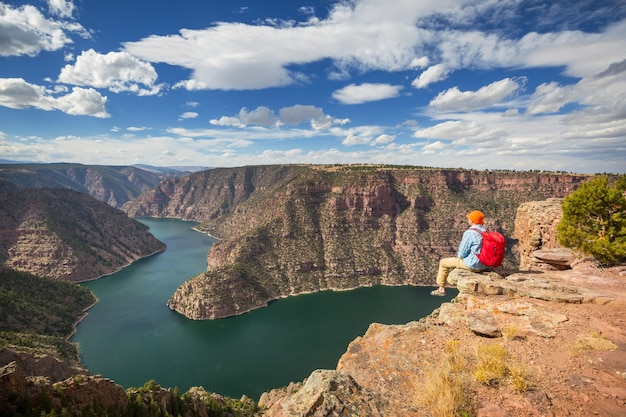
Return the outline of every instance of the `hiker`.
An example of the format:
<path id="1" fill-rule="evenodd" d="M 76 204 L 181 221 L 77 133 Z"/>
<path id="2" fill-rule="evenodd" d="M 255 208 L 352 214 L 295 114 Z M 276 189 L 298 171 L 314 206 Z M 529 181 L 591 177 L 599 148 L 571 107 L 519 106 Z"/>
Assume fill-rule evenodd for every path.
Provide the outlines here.
<path id="1" fill-rule="evenodd" d="M 477 256 L 481 249 L 482 243 L 482 232 L 486 232 L 484 225 L 484 215 L 482 212 L 475 210 L 466 215 L 470 227 L 464 233 L 458 249 L 457 257 L 444 258 L 440 260 L 436 281 L 438 288 L 431 292 L 431 295 L 440 296 L 445 296 L 445 287 L 447 283 L 447 278 L 452 269 L 459 268 L 477 272 L 489 268 L 479 260 Z"/>

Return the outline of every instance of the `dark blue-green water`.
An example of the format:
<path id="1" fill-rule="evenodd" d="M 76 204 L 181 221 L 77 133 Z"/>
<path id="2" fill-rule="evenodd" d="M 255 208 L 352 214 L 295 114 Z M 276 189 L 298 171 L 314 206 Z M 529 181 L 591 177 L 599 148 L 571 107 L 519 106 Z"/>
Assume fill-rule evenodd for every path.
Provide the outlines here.
<path id="1" fill-rule="evenodd" d="M 453 292 L 443 298 L 427 295 L 432 288 L 412 287 L 374 287 L 341 292 L 327 291 L 277 300 L 268 306 L 237 317 L 210 321 L 192 321 L 168 309 L 166 302 L 181 283 L 206 269 L 206 254 L 214 239 L 192 230 L 193 223 L 167 219 L 141 219 L 156 237 L 169 246 L 165 252 L 141 260 L 113 275 L 83 284 L 100 299 L 79 326 L 71 341 L 79 343 L 83 365 L 93 373 L 102 375 L 127 388 L 142 386 L 147 380 L 154 379 L 163 387 L 179 387 L 183 393 L 193 386 L 201 386 L 210 391 L 237 398 L 243 394 L 257 400 L 262 392 L 305 379 L 314 369 L 334 369 L 351 340 L 364 334 L 371 322 L 390 324 L 405 323 L 423 317 L 453 296 Z"/>

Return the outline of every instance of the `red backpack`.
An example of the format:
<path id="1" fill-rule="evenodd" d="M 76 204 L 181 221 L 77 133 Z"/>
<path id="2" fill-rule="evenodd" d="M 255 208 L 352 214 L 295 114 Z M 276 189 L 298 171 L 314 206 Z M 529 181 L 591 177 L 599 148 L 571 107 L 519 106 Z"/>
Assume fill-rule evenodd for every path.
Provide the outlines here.
<path id="1" fill-rule="evenodd" d="M 489 267 L 497 267 L 501 266 L 504 258 L 506 245 L 505 238 L 500 232 L 490 231 L 483 232 L 479 229 L 471 228 L 480 233 L 482 237 L 482 246 L 480 252 L 477 256 L 481 263 Z"/>

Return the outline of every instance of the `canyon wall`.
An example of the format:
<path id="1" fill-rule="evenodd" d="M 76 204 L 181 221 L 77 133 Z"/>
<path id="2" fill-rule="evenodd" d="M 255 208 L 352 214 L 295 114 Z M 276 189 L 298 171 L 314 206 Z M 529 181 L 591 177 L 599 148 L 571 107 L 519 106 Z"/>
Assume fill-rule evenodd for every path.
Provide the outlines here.
<path id="1" fill-rule="evenodd" d="M 0 266 L 40 276 L 76 282 L 91 280 L 114 272 L 140 258 L 165 250 L 165 245 L 150 234 L 146 226 L 129 217 L 123 212 L 95 199 L 89 195 L 66 189 L 24 189 L 16 192 L 0 192 Z"/>
<path id="2" fill-rule="evenodd" d="M 524 201 L 566 196 L 589 176 L 557 173 L 435 169 L 414 167 L 367 166 L 338 166 L 265 166 L 210 170 L 164 181 L 157 188 L 126 204 L 123 208 L 131 216 L 173 217 L 201 222 L 199 229 L 222 239 L 213 245 L 208 255 L 208 271 L 182 284 L 168 303 L 171 308 L 192 319 L 211 319 L 239 314 L 266 305 L 269 301 L 285 296 L 328 289 L 345 289 L 375 285 L 432 284 L 439 258 L 454 255 L 462 233 L 467 228 L 466 213 L 477 208 L 486 214 L 486 227 L 502 232 L 508 239 L 509 250 L 505 267 L 517 267 L 518 259 L 513 231 L 517 208 Z"/>

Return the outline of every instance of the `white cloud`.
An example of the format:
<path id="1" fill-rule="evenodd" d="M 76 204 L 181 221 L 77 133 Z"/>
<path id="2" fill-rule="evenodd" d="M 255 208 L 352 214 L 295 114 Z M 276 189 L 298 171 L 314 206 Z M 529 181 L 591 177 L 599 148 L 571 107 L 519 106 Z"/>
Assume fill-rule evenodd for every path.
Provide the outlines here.
<path id="1" fill-rule="evenodd" d="M 192 78 L 176 85 L 190 90 L 203 89 L 257 89 L 288 85 L 298 82 L 300 74 L 293 73 L 287 68 L 292 64 L 306 64 L 330 58 L 337 67 L 333 74 L 345 74 L 349 68 L 360 71 L 405 69 L 414 61 L 416 47 L 421 43 L 421 34 L 415 24 L 419 16 L 425 16 L 447 5 L 458 4 L 452 0 L 441 0 L 437 2 L 417 2 L 413 0 L 400 0 L 392 2 L 375 0 L 357 2 L 338 2 L 324 20 L 312 19 L 301 25 L 292 24 L 279 26 L 250 25 L 238 23 L 219 23 L 207 29 L 199 30 L 181 30 L 178 35 L 158 36 L 154 35 L 136 42 L 128 42 L 123 45 L 128 52 L 149 62 L 162 62 L 187 68 L 192 70 Z"/>
<path id="2" fill-rule="evenodd" d="M 123 44 L 128 52 L 149 62 L 162 62 L 191 69 L 192 77 L 175 85 L 191 90 L 206 89 L 240 90 L 268 88 L 309 81 L 304 73 L 292 71 L 291 65 L 303 65 L 329 59 L 334 66 L 327 71 L 329 78 L 346 80 L 352 72 L 395 71 L 431 66 L 412 82 L 417 89 L 446 78 L 452 72 L 461 68 L 480 69 L 501 68 L 564 67 L 566 74 L 578 76 L 589 75 L 604 68 L 616 58 L 616 51 L 622 51 L 626 34 L 626 22 L 616 24 L 599 33 L 586 33 L 579 31 L 529 33 L 517 40 L 505 31 L 489 33 L 469 29 L 465 20 L 478 21 L 488 9 L 493 13 L 505 13 L 510 8 L 518 7 L 517 2 L 486 2 L 443 0 L 433 1 L 395 0 L 338 1 L 324 20 L 312 18 L 304 22 L 274 22 L 263 25 L 251 25 L 239 23 L 218 23 L 206 29 L 196 30 L 183 29 L 177 34 L 162 36 L 153 35 L 138 41 Z M 450 24 L 439 26 L 431 23 L 437 19 L 445 19 Z"/>
<path id="3" fill-rule="evenodd" d="M 263 106 L 260 106 L 255 109 L 249 112 L 246 108 L 242 108 L 239 113 L 239 118 L 244 125 L 272 126 L 276 124 L 277 120 L 275 115 L 273 111 L 267 107 Z"/>
<path id="4" fill-rule="evenodd" d="M 110 117 L 105 109 L 105 105 L 107 98 L 100 95 L 100 93 L 95 90 L 90 88 L 88 89 L 78 87 L 74 87 L 71 93 L 57 98 L 54 107 L 59 110 L 71 115 L 87 115 L 102 118 Z"/>
<path id="5" fill-rule="evenodd" d="M 524 61 L 525 66 L 529 67 L 552 66 L 566 66 L 565 74 L 575 77 L 581 77 L 590 76 L 603 70 L 617 60 L 626 59 L 626 51 L 624 47 L 626 36 L 626 21 L 622 21 L 611 26 L 601 33 L 564 32 L 559 34 L 539 35 L 532 33 L 526 36 L 520 41 L 521 45 L 527 45 L 527 55 Z"/>
<path id="6" fill-rule="evenodd" d="M 218 119 L 210 119 L 209 123 L 216 126 L 221 126 L 240 127 L 242 128 L 247 126 L 241 121 L 242 120 L 238 117 L 234 116 L 222 116 Z"/>
<path id="7" fill-rule="evenodd" d="M 490 107 L 501 102 L 508 97 L 520 90 L 523 86 L 523 80 L 518 81 L 508 78 L 506 78 L 483 87 L 476 91 L 460 91 L 458 87 L 454 87 L 438 94 L 430 103 L 430 106 L 443 111 L 466 111 Z"/>
<path id="8" fill-rule="evenodd" d="M 343 136 L 344 137 L 341 143 L 346 146 L 363 145 L 369 145 L 378 138 L 384 135 L 383 128 L 380 126 L 369 126 L 360 126 L 348 129 L 336 128 L 331 129 L 331 131 L 334 135 L 339 137 Z"/>
<path id="9" fill-rule="evenodd" d="M 61 71 L 58 81 L 62 83 L 99 88 L 105 88 L 117 93 L 122 92 L 131 92 L 140 95 L 154 95 L 159 93 L 164 85 L 155 85 L 157 74 L 151 64 L 142 61 L 125 52 L 110 52 L 106 54 L 100 54 L 91 49 L 81 53 L 73 65 L 68 64 Z"/>
<path id="10" fill-rule="evenodd" d="M 416 138 L 441 139 L 448 140 L 452 140 L 454 145 L 469 145 L 494 146 L 500 141 L 508 137 L 508 133 L 503 130 L 496 129 L 492 126 L 474 121 L 469 121 L 456 120 L 452 121 L 448 121 L 426 128 L 417 130 L 412 134 Z"/>
<path id="11" fill-rule="evenodd" d="M 281 108 L 279 112 L 281 123 L 288 125 L 298 125 L 304 122 L 309 122 L 314 129 L 318 130 L 327 128 L 334 123 L 331 116 L 325 114 L 323 109 L 309 105 L 295 105 L 290 107 Z"/>
<path id="12" fill-rule="evenodd" d="M 426 154 L 434 154 L 442 151 L 449 147 L 442 141 L 435 141 L 437 142 L 428 143 L 422 147 L 422 151 Z"/>
<path id="13" fill-rule="evenodd" d="M 520 117 L 521 115 L 520 110 L 517 108 L 513 108 L 511 109 L 507 109 L 503 114 L 502 112 L 502 117 Z"/>
<path id="14" fill-rule="evenodd" d="M 430 61 L 428 57 L 427 56 L 423 56 L 418 58 L 414 58 L 410 63 L 408 67 L 411 68 L 424 68 L 428 66 Z"/>
<path id="15" fill-rule="evenodd" d="M 323 109 L 314 106 L 306 105 L 295 105 L 293 106 L 280 108 L 278 118 L 273 111 L 267 107 L 263 106 L 259 106 L 255 110 L 249 111 L 245 108 L 241 109 L 238 115 L 234 116 L 222 116 L 218 119 L 209 120 L 211 124 L 217 126 L 223 126 L 243 128 L 249 126 L 260 126 L 279 127 L 283 125 L 295 126 L 308 122 L 313 130 L 322 130 L 327 129 L 333 125 L 342 125 L 348 123 L 349 119 L 334 119 L 330 116 L 325 114 Z"/>
<path id="16" fill-rule="evenodd" d="M 382 100 L 397 97 L 404 86 L 398 85 L 394 85 L 383 83 L 364 83 L 359 85 L 351 84 L 332 93 L 333 98 L 344 104 L 359 104 L 369 102 Z"/>
<path id="17" fill-rule="evenodd" d="M 430 67 L 422 73 L 412 82 L 412 86 L 419 89 L 424 88 L 433 83 L 440 81 L 444 79 L 449 75 L 449 71 L 444 64 L 438 64 Z"/>
<path id="18" fill-rule="evenodd" d="M 242 108 L 237 116 L 223 116 L 219 119 L 214 119 L 210 120 L 211 124 L 219 126 L 244 127 L 249 125 L 266 126 L 273 126 L 277 124 L 277 119 L 272 110 L 264 106 L 260 106 L 250 112 L 246 108 Z"/>
<path id="19" fill-rule="evenodd" d="M 44 17 L 38 9 L 28 4 L 18 8 L 0 2 L 0 56 L 16 56 L 23 55 L 34 56 L 43 51 L 53 51 L 58 50 L 73 42 L 65 32 L 74 32 L 85 38 L 89 36 L 86 30 L 80 25 L 76 23 L 51 20 Z"/>
<path id="20" fill-rule="evenodd" d="M 106 111 L 105 106 L 107 98 L 102 96 L 96 91 L 92 89 L 86 89 L 77 87 L 73 88 L 71 93 L 56 97 L 49 94 L 44 87 L 31 84 L 20 78 L 4 78 L 0 80 L 0 105 L 15 109 L 23 109 L 31 107 L 47 111 L 54 110 L 58 110 L 71 115 L 87 115 L 102 118 L 106 118 L 110 116 Z"/>
<path id="21" fill-rule="evenodd" d="M 396 137 L 395 135 L 383 134 L 381 134 L 381 135 L 374 139 L 372 143 L 374 145 L 379 145 L 388 144 L 394 141 Z"/>
<path id="22" fill-rule="evenodd" d="M 563 87 L 555 82 L 550 82 L 539 85 L 536 89 L 530 100 L 532 101 L 527 108 L 526 113 L 532 115 L 542 113 L 557 113 L 562 107 L 576 99 L 574 92 L 571 87 Z"/>
<path id="23" fill-rule="evenodd" d="M 180 115 L 179 120 L 192 119 L 194 119 L 198 117 L 200 115 L 196 112 L 184 112 L 184 113 Z"/>
<path id="24" fill-rule="evenodd" d="M 72 0 L 48 0 L 48 4 L 50 12 L 54 15 L 58 16 L 62 18 L 71 18 L 73 14 L 75 7 Z"/>

